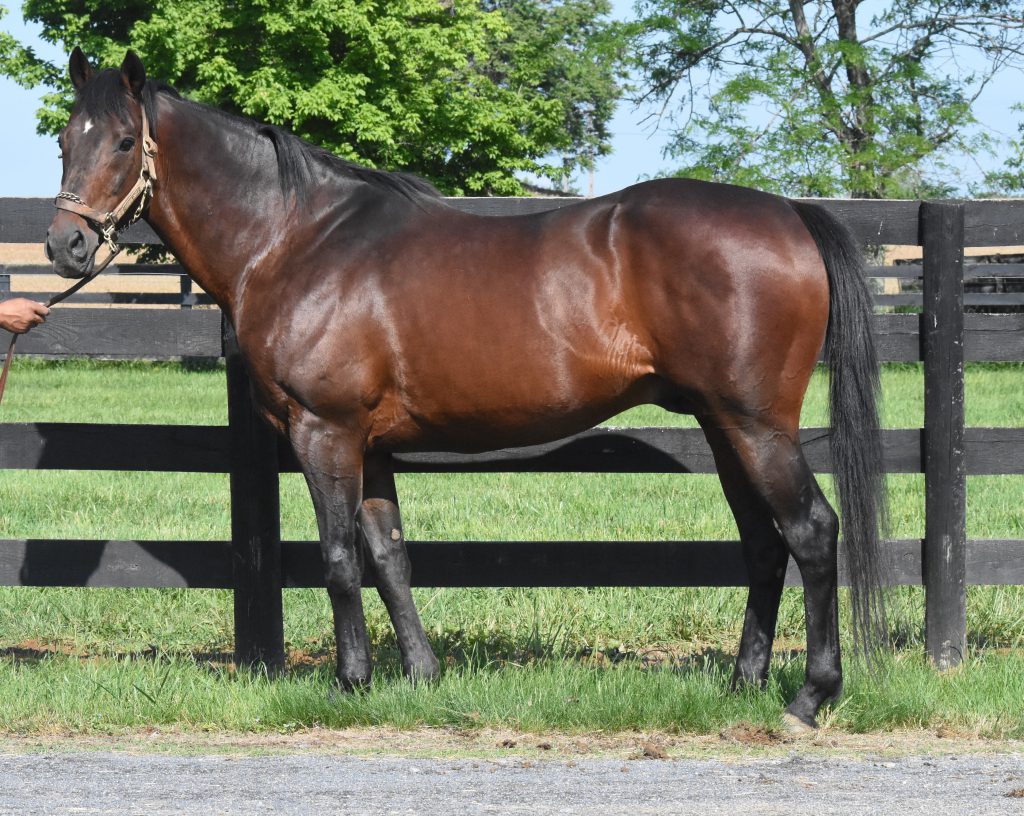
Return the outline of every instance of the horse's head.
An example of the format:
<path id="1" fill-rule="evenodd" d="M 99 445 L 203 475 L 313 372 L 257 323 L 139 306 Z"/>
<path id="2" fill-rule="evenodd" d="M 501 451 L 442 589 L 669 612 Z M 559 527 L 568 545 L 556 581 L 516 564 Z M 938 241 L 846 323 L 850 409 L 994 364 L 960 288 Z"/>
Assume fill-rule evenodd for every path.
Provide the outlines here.
<path id="1" fill-rule="evenodd" d="M 155 172 L 152 157 L 156 147 L 149 139 L 142 93 L 146 80 L 143 64 L 133 51 L 128 52 L 119 70 L 109 69 L 94 73 L 82 51 L 77 46 L 70 56 L 69 70 L 76 97 L 69 122 L 59 135 L 63 166 L 61 191 L 54 203 L 58 210 L 47 233 L 46 250 L 56 273 L 69 278 L 80 278 L 92 273 L 97 265 L 96 254 L 103 241 L 113 253 L 115 232 L 138 216 L 147 202 Z"/>

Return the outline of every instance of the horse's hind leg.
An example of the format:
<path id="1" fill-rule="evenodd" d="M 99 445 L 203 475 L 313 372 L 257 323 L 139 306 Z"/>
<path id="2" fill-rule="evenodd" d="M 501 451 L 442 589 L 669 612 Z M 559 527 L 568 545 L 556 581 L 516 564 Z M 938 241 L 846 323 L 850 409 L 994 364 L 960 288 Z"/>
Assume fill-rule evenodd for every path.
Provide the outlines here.
<path id="1" fill-rule="evenodd" d="M 412 597 L 410 587 L 411 569 L 403 533 L 391 459 L 387 456 L 367 457 L 364 469 L 363 501 L 360 509 L 359 524 L 365 546 L 365 550 L 376 576 L 378 590 L 392 621 L 401 653 L 404 673 L 412 681 L 425 681 L 435 679 L 439 673 L 439 664 L 430 646 Z"/>
<path id="2" fill-rule="evenodd" d="M 310 490 L 319 529 L 326 585 L 333 611 L 337 649 L 336 681 L 345 690 L 369 686 L 372 674 L 372 665 L 361 595 L 363 566 L 362 549 L 356 540 L 356 514 L 361 502 L 362 450 L 355 437 L 309 414 L 291 423 L 290 438 Z"/>
<path id="3" fill-rule="evenodd" d="M 807 667 L 805 683 L 787 709 L 787 714 L 804 725 L 815 726 L 817 712 L 824 702 L 840 694 L 842 681 L 838 627 L 837 566 L 838 519 L 822 493 L 804 459 L 794 430 L 786 431 L 749 417 L 729 414 L 704 423 L 707 429 L 713 428 L 711 437 L 722 436 L 718 447 L 724 452 L 728 448 L 738 471 L 745 476 L 751 492 L 768 511 L 783 540 L 799 567 L 803 581 L 807 643 Z M 760 660 L 764 658 L 751 646 L 746 656 Z M 761 597 L 766 600 L 767 594 L 761 589 Z M 755 623 L 755 638 L 759 628 Z"/>
<path id="4" fill-rule="evenodd" d="M 789 555 L 786 545 L 775 524 L 768 506 L 753 487 L 729 442 L 717 428 L 709 426 L 704 429 L 715 457 L 719 477 L 739 530 L 743 554 L 749 576 L 749 589 L 739 650 L 732 681 L 733 688 L 749 684 L 763 686 L 767 678 L 776 628 L 777 618 Z"/>

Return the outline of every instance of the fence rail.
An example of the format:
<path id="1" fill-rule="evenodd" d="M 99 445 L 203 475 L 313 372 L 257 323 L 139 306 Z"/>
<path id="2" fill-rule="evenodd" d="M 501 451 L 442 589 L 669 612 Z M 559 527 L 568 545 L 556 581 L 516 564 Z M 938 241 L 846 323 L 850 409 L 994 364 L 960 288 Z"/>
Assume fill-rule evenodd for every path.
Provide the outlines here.
<path id="1" fill-rule="evenodd" d="M 124 276 L 160 273 L 180 276 L 177 293 L 81 293 L 74 301 L 88 305 L 139 304 L 182 307 L 106 309 L 64 307 L 19 342 L 19 353 L 47 356 L 91 356 L 118 359 L 225 358 L 228 372 L 229 425 L 216 427 L 45 423 L 0 424 L 0 469 L 223 472 L 231 475 L 232 541 L 110 541 L 20 540 L 0 542 L 0 585 L 140 586 L 233 587 L 238 660 L 279 665 L 284 658 L 280 603 L 282 587 L 323 585 L 316 542 L 281 542 L 277 507 L 278 473 L 297 469 L 289 448 L 255 418 L 243 369 L 229 329 L 203 293 L 194 293 L 179 267 L 121 264 L 107 271 Z M 963 418 L 963 361 L 1024 361 L 1024 314 L 964 314 L 964 306 L 1015 305 L 1024 298 L 1012 292 L 964 296 L 964 279 L 1022 277 L 1024 264 L 963 264 L 963 247 L 1024 244 L 1024 202 L 827 201 L 822 203 L 849 225 L 863 245 L 922 245 L 924 264 L 869 268 L 869 275 L 922 279 L 923 293 L 909 297 L 878 295 L 878 304 L 922 306 L 922 314 L 875 314 L 873 328 L 883 361 L 925 361 L 925 429 L 883 430 L 886 470 L 892 473 L 926 474 L 926 537 L 890 542 L 893 582 L 926 585 L 927 647 L 940 666 L 956 663 L 965 643 L 965 584 L 1024 584 L 1024 540 L 966 540 L 964 523 L 967 474 L 1024 474 L 1024 428 L 965 428 Z M 417 586 L 744 585 L 748 579 L 737 541 L 559 542 L 408 542 Z M 410 453 L 396 458 L 401 472 L 618 472 L 713 473 L 715 464 L 699 429 L 595 429 L 555 443 L 475 455 Z M 39 242 L 53 213 L 48 199 L 0 199 L 0 242 Z M 452 199 L 453 206 L 483 215 L 529 213 L 566 205 L 567 199 Z M 802 429 L 804 451 L 815 472 L 829 472 L 828 429 Z M 45 274 L 45 266 L 0 267 L 0 298 L 10 287 L 11 275 Z M 129 242 L 154 245 L 157 237 L 141 222 L 126 234 Z M 800 583 L 792 565 L 786 582 Z"/>

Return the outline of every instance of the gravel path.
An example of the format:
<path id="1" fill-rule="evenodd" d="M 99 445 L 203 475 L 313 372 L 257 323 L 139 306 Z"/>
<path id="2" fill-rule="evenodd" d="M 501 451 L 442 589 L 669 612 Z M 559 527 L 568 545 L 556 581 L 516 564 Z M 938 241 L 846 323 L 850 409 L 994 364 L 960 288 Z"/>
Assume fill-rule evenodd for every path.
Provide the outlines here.
<path id="1" fill-rule="evenodd" d="M 795 756 L 785 759 L 720 761 L 716 760 L 438 760 L 317 755 L 244 757 L 143 755 L 112 752 L 0 754 L 0 814 L 171 814 L 211 816 L 215 814 L 487 814 L 557 814 L 561 816 L 621 814 L 788 814 L 898 814 L 1024 814 L 1024 755 L 1013 754 L 887 759 L 829 759 Z"/>

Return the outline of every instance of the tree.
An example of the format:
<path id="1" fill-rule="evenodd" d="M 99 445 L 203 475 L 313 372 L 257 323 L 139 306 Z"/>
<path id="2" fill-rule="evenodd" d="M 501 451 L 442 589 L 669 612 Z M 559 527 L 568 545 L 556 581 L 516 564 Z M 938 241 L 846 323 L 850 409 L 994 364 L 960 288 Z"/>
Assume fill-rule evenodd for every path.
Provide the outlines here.
<path id="1" fill-rule="evenodd" d="M 513 194 L 523 191 L 516 173 L 528 172 L 557 181 L 609 149 L 607 124 L 618 91 L 614 61 L 606 61 L 609 2 L 545 2 L 538 0 L 484 4 L 451 0 L 399 0 L 392 2 L 269 0 L 27 0 L 24 16 L 43 25 L 43 39 L 70 47 L 78 45 L 102 65 L 118 65 L 129 47 L 141 54 L 151 75 L 169 81 L 187 97 L 284 127 L 348 159 L 369 165 L 418 172 L 447 192 Z M 54 134 L 66 121 L 72 97 L 65 66 L 46 63 L 8 34 L 0 34 L 0 71 L 29 87 L 48 86 L 38 129 Z"/>
<path id="2" fill-rule="evenodd" d="M 1009 154 L 1002 169 L 986 173 L 984 188 L 977 193 L 981 195 L 1021 195 L 1024 191 L 1024 123 L 1020 123 L 1020 138 L 1011 141 Z M 1014 110 L 1024 112 L 1024 104 L 1014 105 Z"/>
<path id="3" fill-rule="evenodd" d="M 603 19 L 610 9 L 608 0 L 566 0 L 560 4 L 535 0 L 485 0 L 483 7 L 501 12 L 511 24 L 509 35 L 496 49 L 485 71 L 500 84 L 537 88 L 544 96 L 561 100 L 564 117 L 562 127 L 572 146 L 561 150 L 562 174 L 550 173 L 552 179 L 566 184 L 576 168 L 592 168 L 595 157 L 609 154 L 611 133 L 607 129 L 620 94 L 616 79 L 623 61 L 621 27 Z M 583 42 L 587 47 L 581 50 L 574 44 Z"/>
<path id="4" fill-rule="evenodd" d="M 898 0 L 873 4 L 870 19 L 862 0 L 758 0 L 749 3 L 726 0 L 638 0 L 635 31 L 640 89 L 636 100 L 657 103 L 674 127 L 669 154 L 683 163 L 680 174 L 731 181 L 793 194 L 874 197 L 916 196 L 948 192 L 951 186 L 949 158 L 990 147 L 989 137 L 971 133 L 973 103 L 998 70 L 1024 64 L 1024 31 L 1019 0 Z M 957 60 L 966 57 L 972 67 L 961 67 Z"/>

